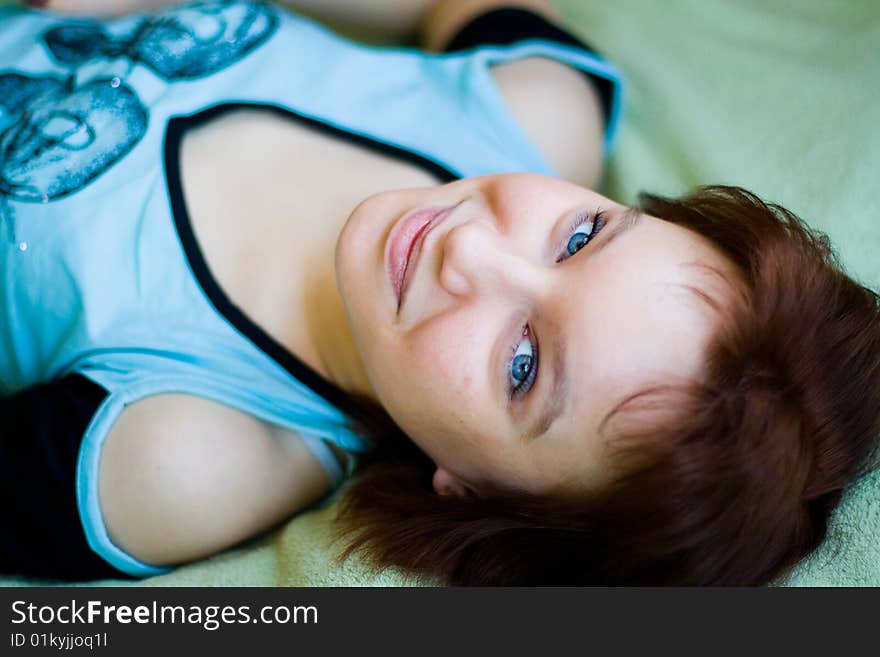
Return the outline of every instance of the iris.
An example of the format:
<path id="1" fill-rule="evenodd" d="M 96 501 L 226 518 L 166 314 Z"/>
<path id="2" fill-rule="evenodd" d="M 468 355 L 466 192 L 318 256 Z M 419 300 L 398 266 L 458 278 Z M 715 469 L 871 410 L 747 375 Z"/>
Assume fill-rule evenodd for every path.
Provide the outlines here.
<path id="1" fill-rule="evenodd" d="M 532 365 L 532 356 L 530 355 L 520 354 L 515 357 L 512 363 L 511 369 L 511 373 L 514 379 L 519 382 L 524 381 L 527 377 Z"/>

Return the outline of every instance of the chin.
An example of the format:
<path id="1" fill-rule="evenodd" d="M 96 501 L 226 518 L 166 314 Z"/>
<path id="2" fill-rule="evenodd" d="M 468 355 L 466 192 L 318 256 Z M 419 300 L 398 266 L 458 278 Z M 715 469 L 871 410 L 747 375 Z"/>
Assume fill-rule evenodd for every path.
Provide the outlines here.
<path id="1" fill-rule="evenodd" d="M 368 267 L 373 250 L 363 247 L 377 240 L 374 222 L 368 220 L 369 214 L 365 205 L 369 202 L 368 198 L 355 207 L 344 224 L 337 238 L 334 251 L 334 263 L 338 285 L 344 301 L 351 297 L 351 293 L 360 294 L 357 288 L 357 283 L 370 278 Z"/>

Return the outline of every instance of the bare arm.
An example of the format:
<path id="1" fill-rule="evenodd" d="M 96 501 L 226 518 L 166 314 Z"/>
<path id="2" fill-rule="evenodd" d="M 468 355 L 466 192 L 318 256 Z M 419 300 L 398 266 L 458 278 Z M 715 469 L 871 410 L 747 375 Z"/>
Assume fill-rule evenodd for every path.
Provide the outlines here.
<path id="1" fill-rule="evenodd" d="M 279 0 L 279 3 L 307 16 L 354 33 L 385 37 L 389 39 L 405 40 L 415 38 L 425 17 L 437 0 Z"/>
<path id="2" fill-rule="evenodd" d="M 277 0 L 277 4 L 287 7 L 301 14 L 353 33 L 368 36 L 402 40 L 416 37 L 424 17 L 437 0 Z M 184 2 L 186 0 L 47 0 L 47 6 L 54 11 L 91 15 L 116 15 L 163 8 Z"/>
<path id="3" fill-rule="evenodd" d="M 102 451 L 99 476 L 99 490 L 102 512 L 111 540 L 136 558 L 153 565 L 172 565 L 203 558 L 235 545 L 280 523 L 332 490 L 330 479 L 297 434 L 268 424 L 209 400 L 176 393 L 148 397 L 126 407 L 111 429 Z"/>
<path id="4" fill-rule="evenodd" d="M 422 45 L 427 49 L 434 49 L 470 18 L 484 11 L 504 6 L 524 7 L 554 18 L 557 14 L 548 0 L 274 0 L 280 5 L 317 20 L 349 30 L 374 36 L 384 36 L 391 39 L 423 38 Z M 47 7 L 54 11 L 97 16 L 118 15 L 140 11 L 156 10 L 183 3 L 187 0 L 45 0 Z M 429 42 L 424 40 L 426 25 L 431 25 Z"/>

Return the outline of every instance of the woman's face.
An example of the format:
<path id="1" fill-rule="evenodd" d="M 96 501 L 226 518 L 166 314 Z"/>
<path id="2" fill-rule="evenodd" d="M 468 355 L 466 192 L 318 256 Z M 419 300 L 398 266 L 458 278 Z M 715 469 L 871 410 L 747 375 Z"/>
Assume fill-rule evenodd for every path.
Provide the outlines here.
<path id="1" fill-rule="evenodd" d="M 338 282 L 356 345 L 375 396 L 404 431 L 437 464 L 434 485 L 440 493 L 480 492 L 499 488 L 543 493 L 581 490 L 607 483 L 613 471 L 598 427 L 618 401 L 653 384 L 672 383 L 699 378 L 704 350 L 720 318 L 695 289 L 716 300 L 727 288 L 710 269 L 727 274 L 731 266 L 700 236 L 676 225 L 632 211 L 592 191 L 552 178 L 531 174 L 506 174 L 465 179 L 437 187 L 386 192 L 366 198 L 353 212 L 340 235 L 335 254 Z M 410 256 L 400 306 L 387 264 L 410 240 L 389 245 L 389 236 L 399 220 L 415 209 L 451 207 L 421 236 L 421 249 Z"/>

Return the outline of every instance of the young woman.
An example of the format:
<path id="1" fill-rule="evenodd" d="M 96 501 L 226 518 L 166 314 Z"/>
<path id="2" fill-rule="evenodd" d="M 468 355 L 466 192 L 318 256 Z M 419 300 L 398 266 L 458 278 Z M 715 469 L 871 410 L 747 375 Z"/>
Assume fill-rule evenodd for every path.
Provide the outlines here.
<path id="1" fill-rule="evenodd" d="M 273 4 L 242 2 L 153 3 L 151 12 L 98 20 L 59 13 L 89 5 L 58 0 L 45 11 L 7 10 L 0 23 L 0 204 L 4 226 L 0 385 L 3 395 L 2 493 L 9 518 L 3 529 L 0 571 L 70 578 L 152 575 L 230 547 L 283 521 L 332 491 L 346 473 L 361 472 L 346 493 L 341 529 L 377 562 L 443 576 L 452 583 L 753 584 L 770 581 L 818 545 L 843 488 L 860 474 L 880 428 L 880 317 L 876 295 L 842 275 L 824 242 L 791 214 L 738 188 L 706 188 L 681 200 L 645 197 L 640 208 L 627 208 L 595 192 L 620 113 L 620 77 L 613 67 L 554 23 L 552 7 L 542 0 L 413 2 L 393 29 L 416 23 L 427 50 L 367 48 Z M 371 3 L 375 20 L 389 8 Z"/>

